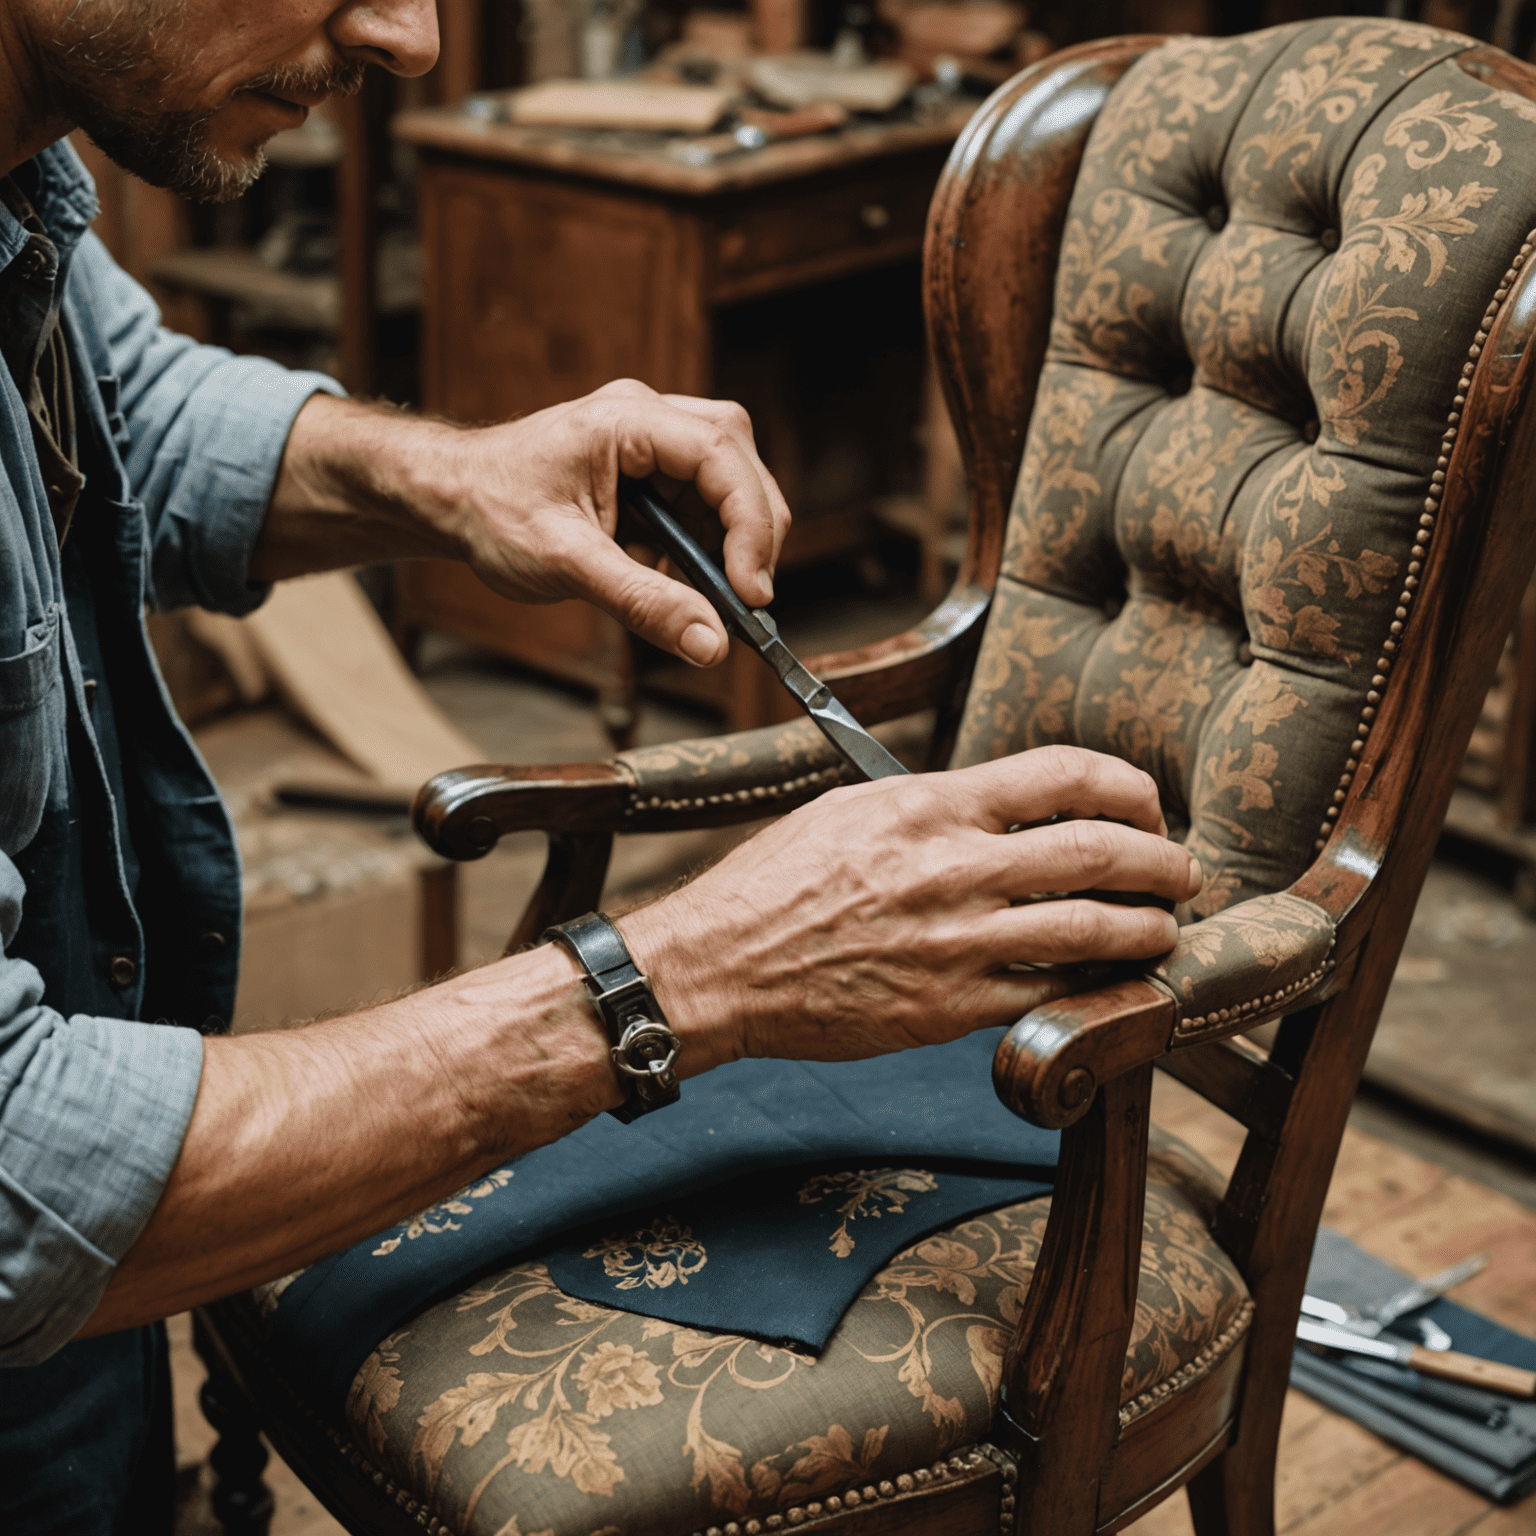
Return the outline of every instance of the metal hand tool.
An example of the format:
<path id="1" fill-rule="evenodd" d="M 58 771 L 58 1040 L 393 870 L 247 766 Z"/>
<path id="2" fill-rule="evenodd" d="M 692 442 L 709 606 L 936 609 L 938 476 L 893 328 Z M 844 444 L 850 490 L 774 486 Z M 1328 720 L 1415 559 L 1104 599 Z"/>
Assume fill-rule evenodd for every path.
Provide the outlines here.
<path id="1" fill-rule="evenodd" d="M 729 630 L 760 654 L 844 759 L 870 780 L 904 774 L 908 772 L 795 657 L 780 639 L 776 624 L 766 610 L 748 608 L 707 555 L 674 518 L 670 510 L 647 483 L 622 476 L 619 480 L 620 499 L 655 532 L 661 548 L 713 606 Z"/>
<path id="2" fill-rule="evenodd" d="M 1489 1262 L 1490 1254 L 1482 1251 L 1431 1276 L 1413 1283 L 1384 1300 L 1372 1304 L 1362 1309 L 1366 1316 L 1384 1328 L 1389 1327 L 1404 1315 L 1428 1304 L 1481 1271 Z"/>
<path id="3" fill-rule="evenodd" d="M 1536 1397 L 1536 1373 L 1493 1361 L 1452 1351 L 1430 1351 L 1423 1346 L 1385 1337 L 1369 1338 L 1338 1325 L 1303 1316 L 1297 1320 L 1297 1337 L 1307 1343 L 1395 1362 L 1426 1374 L 1522 1398 Z"/>

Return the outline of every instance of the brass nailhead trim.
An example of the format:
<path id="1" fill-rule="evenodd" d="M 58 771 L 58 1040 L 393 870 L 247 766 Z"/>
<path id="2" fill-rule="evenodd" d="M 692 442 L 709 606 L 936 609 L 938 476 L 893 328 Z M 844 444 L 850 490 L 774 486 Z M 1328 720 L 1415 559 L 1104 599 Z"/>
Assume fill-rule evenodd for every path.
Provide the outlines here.
<path id="1" fill-rule="evenodd" d="M 623 815 L 629 819 L 645 811 L 674 812 L 696 810 L 718 805 L 748 804 L 754 801 L 769 801 L 819 786 L 834 787 L 842 778 L 844 769 L 840 766 L 811 772 L 792 779 L 735 790 L 696 796 L 666 797 L 654 794 L 646 798 L 633 798 L 624 806 Z"/>
<path id="2" fill-rule="evenodd" d="M 1215 1010 L 1206 1015 L 1180 1020 L 1175 1027 L 1176 1037 L 1194 1033 L 1277 1008 L 1313 987 L 1336 966 L 1330 957 L 1311 972 L 1284 987 L 1226 1008 Z"/>
<path id="3" fill-rule="evenodd" d="M 1520 271 L 1536 244 L 1536 230 L 1531 230 L 1496 289 L 1470 345 L 1448 416 L 1440 451 L 1423 506 L 1417 538 L 1410 555 L 1408 574 L 1372 679 L 1372 692 L 1368 694 L 1338 789 L 1345 792 L 1352 783 L 1378 703 L 1404 630 L 1443 496 L 1446 475 L 1457 438 L 1469 386 L 1479 358 L 1501 308 Z M 1343 795 L 1336 792 L 1321 824 L 1313 849 L 1320 854 L 1335 828 Z"/>
<path id="4" fill-rule="evenodd" d="M 1005 1536 L 1012 1530 L 1014 1497 L 1011 1489 L 1018 1473 L 1010 1460 L 990 1446 L 976 1445 L 947 1458 L 879 1482 L 853 1486 L 840 1495 L 832 1495 L 772 1514 L 710 1526 L 694 1532 L 692 1536 L 760 1536 L 764 1532 L 777 1532 L 870 1504 L 876 1504 L 955 1477 L 974 1473 L 990 1460 L 1002 1466 L 1005 1489 L 1001 1531 Z"/>
<path id="5" fill-rule="evenodd" d="M 1120 1406 L 1118 1418 L 1122 1430 L 1171 1396 L 1183 1390 L 1208 1373 L 1221 1358 L 1225 1356 L 1250 1327 L 1255 1310 L 1254 1303 L 1248 1300 L 1225 1330 L 1175 1373 Z"/>

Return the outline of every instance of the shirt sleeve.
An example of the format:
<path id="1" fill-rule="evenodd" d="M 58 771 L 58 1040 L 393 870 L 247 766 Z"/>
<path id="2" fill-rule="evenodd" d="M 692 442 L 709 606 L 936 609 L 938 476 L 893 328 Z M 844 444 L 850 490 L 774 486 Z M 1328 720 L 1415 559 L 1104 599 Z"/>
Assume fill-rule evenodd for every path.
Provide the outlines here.
<path id="1" fill-rule="evenodd" d="M 290 370 L 263 358 L 239 356 L 167 331 L 149 294 L 116 264 L 95 234 L 86 234 L 74 255 L 68 284 L 101 333 L 118 383 L 118 401 L 131 441 L 125 464 L 135 494 L 144 502 L 150 531 L 152 580 L 157 607 L 195 605 L 239 615 L 258 607 L 269 588 L 249 580 L 249 567 L 293 419 L 305 401 L 318 392 L 345 393 L 335 381 L 322 373 Z"/>
<path id="2" fill-rule="evenodd" d="M 143 1229 L 157 1203 L 177 1157 L 195 1104 L 203 1060 L 203 1038 L 191 1029 L 83 1016 L 65 1017 L 42 1004 L 43 980 L 34 965 L 0 953 L 0 1366 L 35 1365 L 71 1340 L 95 1310 L 116 1266 Z M 9 944 L 20 921 L 24 882 L 12 861 L 0 852 L 0 939 Z"/>

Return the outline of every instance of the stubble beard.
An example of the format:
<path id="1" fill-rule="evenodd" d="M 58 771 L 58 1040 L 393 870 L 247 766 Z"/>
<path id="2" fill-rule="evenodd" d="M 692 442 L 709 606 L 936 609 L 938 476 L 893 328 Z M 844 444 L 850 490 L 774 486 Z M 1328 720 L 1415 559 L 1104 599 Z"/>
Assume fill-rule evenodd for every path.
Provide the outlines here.
<path id="1" fill-rule="evenodd" d="M 186 0 L 78 0 L 50 59 L 50 86 L 56 109 L 83 130 L 94 144 L 118 166 L 147 182 L 200 203 L 225 203 L 247 191 L 268 167 L 264 144 L 235 159 L 222 154 L 210 142 L 209 129 L 219 107 L 190 108 L 174 106 L 174 90 L 186 84 L 187 71 L 174 65 L 175 27 Z M 361 87 L 365 65 L 347 60 L 333 66 L 285 65 L 244 82 L 240 90 L 354 95 Z"/>

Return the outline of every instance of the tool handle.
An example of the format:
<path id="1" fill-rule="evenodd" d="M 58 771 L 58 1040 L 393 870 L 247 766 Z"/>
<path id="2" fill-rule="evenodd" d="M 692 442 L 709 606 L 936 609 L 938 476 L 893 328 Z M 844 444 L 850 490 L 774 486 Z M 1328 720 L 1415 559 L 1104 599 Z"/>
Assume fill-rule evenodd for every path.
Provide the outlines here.
<path id="1" fill-rule="evenodd" d="M 1536 1397 L 1536 1372 L 1453 1351 L 1432 1351 L 1420 1346 L 1415 1346 L 1406 1362 L 1423 1374 L 1524 1398 Z"/>
<path id="2" fill-rule="evenodd" d="M 754 628 L 753 612 L 738 596 L 721 572 L 675 518 L 668 507 L 647 483 L 620 475 L 619 496 L 656 532 L 664 551 L 714 607 L 726 624 L 744 638 L 750 638 Z"/>

